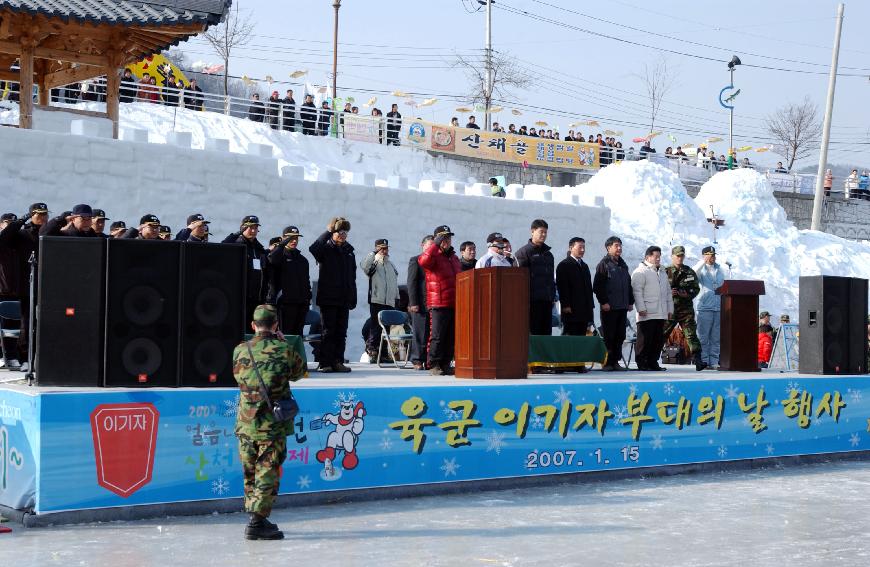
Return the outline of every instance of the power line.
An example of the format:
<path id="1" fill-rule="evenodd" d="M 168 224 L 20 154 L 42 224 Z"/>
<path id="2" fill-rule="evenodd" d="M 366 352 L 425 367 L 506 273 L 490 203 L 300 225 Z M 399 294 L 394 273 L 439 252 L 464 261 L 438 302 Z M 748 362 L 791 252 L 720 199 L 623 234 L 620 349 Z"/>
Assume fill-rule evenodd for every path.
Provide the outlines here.
<path id="1" fill-rule="evenodd" d="M 507 12 L 541 22 L 589 34 L 594 36 L 648 49 L 711 62 L 722 63 L 723 61 L 719 58 L 685 52 L 667 48 L 655 46 L 591 30 L 535 14 L 502 3 L 494 4 L 494 6 Z M 828 75 L 828 72 L 785 68 L 743 63 L 742 66 L 758 69 L 814 75 Z M 848 77 L 867 77 L 867 74 L 849 73 L 838 73 L 837 76 Z"/>

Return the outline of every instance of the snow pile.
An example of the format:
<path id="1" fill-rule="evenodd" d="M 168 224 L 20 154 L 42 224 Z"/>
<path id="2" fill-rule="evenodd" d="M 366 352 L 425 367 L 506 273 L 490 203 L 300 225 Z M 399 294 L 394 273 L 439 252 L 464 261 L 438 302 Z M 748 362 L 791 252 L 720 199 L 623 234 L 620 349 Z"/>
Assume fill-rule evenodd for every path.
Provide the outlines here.
<path id="1" fill-rule="evenodd" d="M 244 153 L 251 144 L 267 144 L 275 147 L 274 157 L 278 158 L 280 166 L 291 165 L 304 167 L 306 180 L 317 180 L 322 170 L 336 170 L 341 172 L 342 183 L 350 183 L 354 172 L 376 174 L 377 185 L 386 187 L 388 176 L 402 176 L 408 178 L 411 186 L 416 187 L 420 179 L 468 181 L 469 171 L 459 162 L 445 160 L 407 147 L 397 147 L 332 138 L 314 137 L 272 129 L 268 125 L 212 112 L 199 112 L 186 109 L 141 102 L 120 105 L 120 129 L 147 129 L 151 143 L 165 143 L 170 132 L 191 132 L 193 148 L 204 149 L 206 139 L 228 139 L 230 152 Z M 34 121 L 37 129 L 65 133 L 70 133 L 68 122 L 72 119 L 82 119 L 82 116 L 59 112 L 42 112 L 35 108 Z M 0 124 L 18 124 L 18 105 L 6 101 L 0 109 Z M 52 104 L 59 107 L 67 106 L 81 110 L 105 111 L 105 104 L 90 102 L 74 105 Z"/>
<path id="2" fill-rule="evenodd" d="M 716 235 L 717 260 L 725 268 L 727 276 L 734 279 L 756 279 L 765 281 L 767 294 L 760 299 L 761 307 L 773 313 L 790 313 L 794 322 L 798 317 L 798 277 L 819 274 L 870 278 L 870 243 L 846 240 L 826 233 L 797 230 L 774 197 L 773 190 L 766 177 L 752 170 L 743 169 L 718 173 L 705 183 L 696 199 L 691 199 L 677 176 L 668 169 L 648 161 L 622 163 L 607 167 L 585 185 L 576 188 L 576 192 L 602 196 L 612 212 L 611 229 L 624 240 L 624 257 L 632 269 L 642 260 L 644 248 L 654 244 L 662 247 L 666 259 L 672 246 L 683 245 L 687 251 L 687 263 L 693 266 L 701 260 L 701 248 L 712 244 L 712 225 L 705 220 L 715 214 L 725 222 Z"/>

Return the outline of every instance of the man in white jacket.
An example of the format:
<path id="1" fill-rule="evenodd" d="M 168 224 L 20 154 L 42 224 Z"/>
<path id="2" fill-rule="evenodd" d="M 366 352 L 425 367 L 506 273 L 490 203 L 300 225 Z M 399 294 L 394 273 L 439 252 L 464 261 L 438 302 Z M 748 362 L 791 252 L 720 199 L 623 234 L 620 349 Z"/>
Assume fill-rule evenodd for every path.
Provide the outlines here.
<path id="1" fill-rule="evenodd" d="M 671 289 L 666 272 L 661 266 L 661 249 L 656 246 L 651 246 L 646 249 L 644 261 L 632 272 L 631 281 L 637 315 L 636 363 L 639 370 L 664 371 L 658 362 L 664 343 L 663 327 L 670 318 L 674 310 Z"/>

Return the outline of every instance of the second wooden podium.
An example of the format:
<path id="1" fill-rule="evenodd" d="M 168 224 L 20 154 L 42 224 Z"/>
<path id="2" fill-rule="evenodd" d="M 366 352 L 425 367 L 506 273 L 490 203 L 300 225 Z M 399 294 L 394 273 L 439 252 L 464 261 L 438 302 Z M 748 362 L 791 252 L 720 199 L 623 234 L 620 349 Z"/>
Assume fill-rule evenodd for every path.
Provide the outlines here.
<path id="1" fill-rule="evenodd" d="M 529 332 L 529 277 L 527 268 L 512 268 L 501 267 L 468 270 L 457 275 L 455 327 L 455 376 L 459 378 L 508 379 L 526 378 L 528 370 Z"/>

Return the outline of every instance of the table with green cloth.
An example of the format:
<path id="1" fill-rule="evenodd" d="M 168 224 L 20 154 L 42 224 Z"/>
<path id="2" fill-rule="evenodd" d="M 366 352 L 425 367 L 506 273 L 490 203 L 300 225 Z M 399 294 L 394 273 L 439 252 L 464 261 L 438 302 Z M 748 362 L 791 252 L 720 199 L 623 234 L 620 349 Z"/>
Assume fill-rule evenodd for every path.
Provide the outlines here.
<path id="1" fill-rule="evenodd" d="M 303 366 L 306 370 L 304 376 L 308 377 L 307 365 L 307 361 L 304 344 L 302 337 L 297 335 L 284 335 L 285 340 L 295 352 L 299 354 L 303 362 Z M 245 334 L 245 341 L 250 340 L 255 336 L 252 334 Z"/>
<path id="2" fill-rule="evenodd" d="M 586 363 L 602 363 L 606 362 L 607 352 L 604 342 L 600 336 L 563 336 L 530 335 L 529 354 L 528 359 L 530 368 L 539 367 L 573 367 L 580 366 Z"/>

